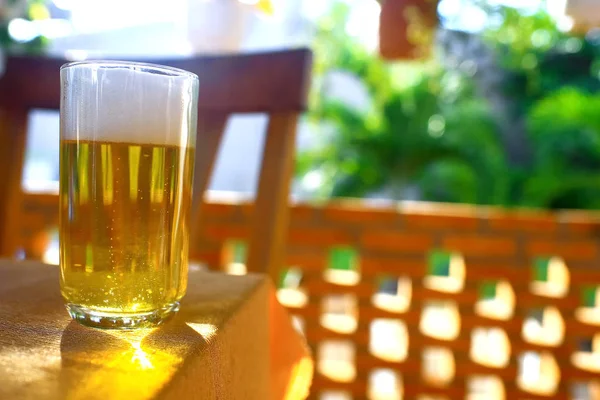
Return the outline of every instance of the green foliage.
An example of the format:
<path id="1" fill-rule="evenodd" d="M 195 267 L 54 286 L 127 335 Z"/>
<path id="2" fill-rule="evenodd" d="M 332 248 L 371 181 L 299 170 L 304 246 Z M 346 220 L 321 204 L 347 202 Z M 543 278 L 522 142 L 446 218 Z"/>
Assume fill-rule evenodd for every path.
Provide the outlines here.
<path id="1" fill-rule="evenodd" d="M 458 201 L 471 201 L 479 203 L 500 203 L 505 189 L 501 180 L 489 180 L 495 168 L 501 168 L 504 164 L 503 155 L 499 149 L 496 125 L 484 103 L 462 93 L 454 93 L 461 99 L 444 104 L 439 101 L 437 83 L 444 80 L 444 74 L 440 72 L 424 77 L 414 86 L 402 91 L 395 91 L 382 100 L 381 105 L 368 112 L 357 110 L 339 101 L 325 101 L 319 109 L 313 109 L 313 116 L 334 126 L 335 134 L 325 145 L 302 156 L 309 157 L 312 163 L 304 161 L 304 168 L 320 167 L 328 171 L 332 196 L 361 196 L 390 183 L 406 184 L 415 183 L 427 186 L 436 186 L 438 173 L 432 163 L 442 161 L 444 165 L 462 166 L 455 171 L 459 182 L 466 173 L 477 187 L 472 198 L 461 197 L 466 194 L 457 187 L 449 186 L 442 196 L 432 193 L 431 200 Z M 457 77 L 466 87 L 468 82 Z M 445 175 L 453 175 L 453 171 L 446 171 Z"/>
<path id="2" fill-rule="evenodd" d="M 338 247 L 330 249 L 329 256 L 328 268 L 338 270 L 357 270 L 357 265 L 358 255 L 356 250 L 350 247 Z"/>
<path id="3" fill-rule="evenodd" d="M 243 241 L 237 240 L 231 240 L 228 244 L 231 248 L 233 255 L 233 262 L 240 263 L 245 263 L 247 259 L 247 243 Z"/>
<path id="4" fill-rule="evenodd" d="M 551 208 L 561 207 L 600 208 L 600 116 L 598 112 L 600 105 L 600 94 L 588 94 L 573 88 L 565 88 L 558 91 L 536 103 L 531 109 L 528 120 L 528 130 L 533 149 L 534 169 L 524 188 L 523 198 L 526 205 L 538 207 Z"/>
<path id="5" fill-rule="evenodd" d="M 15 17 L 19 17 L 28 20 L 36 20 L 48 18 L 49 14 L 45 0 L 8 0 L 3 3 L 4 10 L 0 10 L 0 49 L 6 50 L 10 52 L 34 54 L 42 54 L 48 44 L 48 39 L 43 36 L 39 36 L 27 42 L 18 42 L 12 39 L 8 32 L 9 19 L 3 19 L 2 11 L 10 10 L 9 14 Z"/>
<path id="6" fill-rule="evenodd" d="M 548 274 L 549 258 L 537 258 L 534 260 L 533 271 L 533 275 L 534 281 L 542 282 L 546 282 L 548 279 Z"/>
<path id="7" fill-rule="evenodd" d="M 530 137 L 535 146 L 536 165 L 549 169 L 566 167 L 580 171 L 600 169 L 600 105 L 600 95 L 583 93 L 572 88 L 567 88 L 558 91 L 538 102 L 532 109 L 529 115 L 528 126 Z"/>
<path id="8" fill-rule="evenodd" d="M 490 300 L 495 298 L 496 296 L 497 282 L 493 281 L 485 281 L 483 282 L 482 282 L 479 289 L 479 293 L 480 299 L 485 300 Z"/>
<path id="9" fill-rule="evenodd" d="M 323 80 L 329 72 L 337 70 L 346 71 L 359 77 L 369 91 L 374 102 L 378 104 L 390 91 L 390 82 L 389 69 L 384 62 L 375 57 L 357 41 L 350 39 L 345 30 L 346 23 L 349 13 L 349 6 L 342 2 L 335 2 L 330 12 L 318 24 L 316 32 L 317 39 L 312 47 L 316 55 L 314 63 L 315 89 L 312 93 L 311 101 L 316 106 L 323 101 Z"/>
<path id="10" fill-rule="evenodd" d="M 450 264 L 452 255 L 448 252 L 436 250 L 430 253 L 428 259 L 428 271 L 429 275 L 446 277 L 450 275 Z"/>
<path id="11" fill-rule="evenodd" d="M 592 286 L 587 286 L 582 289 L 581 297 L 582 303 L 584 307 L 594 308 L 596 305 L 596 298 L 597 288 Z"/>
<path id="12" fill-rule="evenodd" d="M 516 9 L 508 7 L 497 7 L 488 11 L 489 18 L 500 20 L 502 24 L 488 26 L 482 36 L 490 45 L 496 47 L 499 52 L 502 66 L 512 70 L 523 70 L 527 72 L 535 73 L 539 57 L 551 49 L 560 41 L 565 39 L 566 35 L 556 28 L 556 23 L 546 12 L 538 12 L 531 15 L 524 15 Z"/>
<path id="13" fill-rule="evenodd" d="M 504 68 L 507 75 L 504 84 L 506 94 L 513 101 L 517 118 L 528 113 L 530 108 L 539 100 L 564 87 L 571 87 L 583 92 L 595 92 L 600 90 L 600 82 L 597 78 L 600 65 L 596 61 L 599 55 L 598 46 L 587 39 L 569 35 L 559 30 L 555 22 L 546 12 L 540 11 L 533 14 L 523 14 L 517 10 L 509 7 L 496 7 L 489 15 L 502 21 L 501 25 L 488 27 L 483 34 L 484 39 L 496 52 L 499 64 Z"/>
<path id="14" fill-rule="evenodd" d="M 316 148 L 299 156 L 298 171 L 301 175 L 317 170 L 323 181 L 321 196 L 363 196 L 376 190 L 387 189 L 401 196 L 403 188 L 415 184 L 423 188 L 424 199 L 430 200 L 501 204 L 508 193 L 504 179 L 493 179 L 495 172 L 505 166 L 504 157 L 500 149 L 497 126 L 485 102 L 475 96 L 473 83 L 467 77 L 456 71 L 445 71 L 436 66 L 428 66 L 408 84 L 398 77 L 405 69 L 386 65 L 376 57 L 346 35 L 344 29 L 348 8 L 338 3 L 328 18 L 322 23 L 315 46 L 316 60 L 316 87 L 313 94 L 309 119 L 321 125 L 321 129 L 334 131 Z M 327 95 L 327 74 L 332 71 L 343 71 L 359 80 L 368 94 L 370 103 L 363 110 Z M 401 90 L 397 82 L 405 86 Z"/>
<path id="15" fill-rule="evenodd" d="M 508 123 L 517 128 L 524 120 L 526 129 L 521 138 L 523 148 L 530 149 L 529 159 L 523 164 L 510 162 L 496 118 L 485 99 L 478 95 L 472 78 L 457 70 L 445 69 L 430 63 L 419 65 L 388 65 L 347 35 L 344 30 L 349 8 L 339 2 L 319 26 L 315 48 L 315 86 L 312 92 L 309 120 L 315 124 L 321 136 L 319 146 L 299 155 L 298 172 L 300 176 L 316 172 L 320 178 L 319 191 L 312 194 L 318 197 L 344 196 L 359 197 L 382 191 L 388 196 L 402 199 L 407 188 L 418 187 L 421 200 L 549 208 L 600 208 L 600 94 L 600 40 L 584 39 L 570 36 L 558 30 L 553 20 L 544 11 L 526 15 L 507 7 L 488 7 L 487 12 L 500 24 L 490 25 L 482 35 L 484 41 L 496 52 L 499 65 L 504 71 L 503 91 L 512 106 Z M 366 105 L 359 107 L 328 95 L 329 76 L 336 70 L 353 77 L 364 89 L 369 99 Z"/>

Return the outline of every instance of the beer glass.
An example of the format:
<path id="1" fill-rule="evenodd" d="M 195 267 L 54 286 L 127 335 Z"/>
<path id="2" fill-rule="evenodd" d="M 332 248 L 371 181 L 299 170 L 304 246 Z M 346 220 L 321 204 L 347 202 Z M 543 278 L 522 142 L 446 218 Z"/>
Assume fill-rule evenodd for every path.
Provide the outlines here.
<path id="1" fill-rule="evenodd" d="M 198 77 L 186 71 L 152 64 L 105 61 L 67 63 L 61 68 L 60 149 L 60 276 L 61 292 L 71 316 L 84 325 L 102 328 L 131 328 L 157 325 L 176 312 L 187 286 L 189 227 L 197 120 Z"/>

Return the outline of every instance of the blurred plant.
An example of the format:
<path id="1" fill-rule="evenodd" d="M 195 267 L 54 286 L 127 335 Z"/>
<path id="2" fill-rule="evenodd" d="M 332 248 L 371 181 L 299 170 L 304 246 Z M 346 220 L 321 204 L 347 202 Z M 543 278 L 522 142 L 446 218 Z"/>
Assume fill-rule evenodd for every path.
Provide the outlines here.
<path id="1" fill-rule="evenodd" d="M 489 24 L 482 36 L 491 48 L 495 50 L 499 64 L 507 73 L 505 80 L 505 92 L 511 99 L 514 105 L 516 115 L 524 115 L 535 102 L 557 90 L 567 86 L 572 86 L 587 92 L 593 92 L 600 89 L 600 82 L 597 78 L 600 67 L 596 61 L 598 57 L 598 40 L 591 35 L 587 38 L 570 35 L 560 30 L 555 20 L 546 12 L 541 10 L 531 14 L 525 14 L 514 8 L 497 6 L 488 9 L 490 20 L 502 22 L 498 25 Z"/>
<path id="2" fill-rule="evenodd" d="M 424 65 L 411 84 L 401 79 L 405 68 L 388 66 L 355 41 L 349 40 L 344 30 L 348 7 L 339 2 L 319 27 L 316 43 L 315 84 L 309 118 L 321 126 L 320 131 L 331 131 L 317 148 L 300 154 L 298 173 L 310 178 L 319 173 L 320 196 L 363 196 L 376 191 L 384 190 L 395 199 L 404 197 L 406 189 L 417 185 L 421 190 L 421 197 L 428 200 L 466 202 L 486 204 L 503 204 L 508 188 L 504 179 L 494 176 L 505 164 L 498 140 L 496 125 L 484 101 L 475 95 L 473 86 L 468 78 L 458 71 L 444 71 L 436 65 Z M 368 104 L 363 107 L 354 106 L 343 100 L 333 98 L 328 94 L 330 73 L 341 71 L 357 80 L 368 93 Z"/>
<path id="3" fill-rule="evenodd" d="M 496 52 L 500 64 L 506 72 L 503 82 L 503 91 L 511 107 L 512 129 L 519 129 L 518 120 L 526 120 L 521 145 L 530 148 L 530 158 L 525 166 L 518 167 L 513 165 L 510 169 L 512 176 L 510 204 L 547 208 L 599 208 L 600 182 L 598 174 L 600 166 L 600 120 L 596 117 L 600 99 L 597 94 L 600 90 L 599 71 L 600 40 L 593 33 L 583 37 L 574 36 L 559 30 L 556 23 L 544 10 L 528 15 L 507 7 L 495 11 L 500 13 L 502 24 L 495 28 L 489 26 L 484 35 L 485 40 Z"/>
<path id="4" fill-rule="evenodd" d="M 13 38 L 10 33 L 11 22 L 14 30 L 15 24 L 23 26 L 28 25 L 28 21 L 34 21 L 46 19 L 50 17 L 48 9 L 44 0 L 0 0 L 0 49 L 16 52 L 41 53 L 48 42 L 45 37 L 41 35 L 32 35 L 31 40 L 22 41 L 18 41 Z M 27 28 L 31 28 L 30 24 Z"/>
<path id="5" fill-rule="evenodd" d="M 551 208 L 600 208 L 600 113 L 600 94 L 589 94 L 574 88 L 566 88 L 558 91 L 538 102 L 532 109 L 528 119 L 528 128 L 529 136 L 534 145 L 534 168 L 523 189 L 523 203 L 528 206 Z"/>
<path id="6" fill-rule="evenodd" d="M 364 196 L 376 193 L 398 199 L 405 198 L 418 187 L 418 199 L 437 201 L 550 208 L 600 208 L 600 93 L 600 38 L 578 38 L 561 32 L 554 21 L 543 11 L 526 15 L 507 7 L 487 8 L 493 22 L 482 34 L 483 40 L 495 51 L 498 63 L 504 72 L 502 90 L 512 109 L 510 126 L 516 129 L 525 121 L 521 145 L 531 148 L 528 161 L 518 165 L 510 162 L 494 116 L 485 100 L 477 93 L 475 80 L 465 72 L 428 63 L 412 66 L 386 64 L 345 33 L 348 6 L 338 3 L 319 26 L 315 48 L 315 86 L 312 93 L 309 120 L 315 124 L 321 136 L 320 145 L 299 155 L 298 174 L 311 186 L 318 189 L 311 194 L 322 197 Z M 331 95 L 331 75 L 351 77 L 366 92 L 367 102 L 357 105 L 345 98 Z"/>
<path id="7" fill-rule="evenodd" d="M 538 62 L 539 55 L 553 48 L 561 40 L 568 36 L 558 29 L 555 20 L 544 11 L 539 11 L 532 14 L 525 14 L 514 8 L 503 6 L 489 6 L 483 6 L 487 13 L 488 24 L 482 35 L 485 40 L 494 47 L 499 54 L 501 66 L 510 69 L 521 69 L 534 72 Z"/>

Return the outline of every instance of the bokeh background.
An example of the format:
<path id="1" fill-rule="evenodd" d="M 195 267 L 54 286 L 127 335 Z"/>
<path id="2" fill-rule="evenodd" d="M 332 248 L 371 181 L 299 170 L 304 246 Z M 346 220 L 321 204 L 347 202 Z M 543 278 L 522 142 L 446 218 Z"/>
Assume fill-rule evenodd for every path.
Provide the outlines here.
<path id="1" fill-rule="evenodd" d="M 423 371 L 446 384 L 455 365 L 448 343 L 462 347 L 462 366 L 487 365 L 493 373 L 515 367 L 529 394 L 539 389 L 550 399 L 571 377 L 557 378 L 557 371 L 583 364 L 590 372 L 588 382 L 574 382 L 571 399 L 600 399 L 600 335 L 593 326 L 600 326 L 600 283 L 591 281 L 598 263 L 597 213 L 561 213 L 565 209 L 600 209 L 600 28 L 600 0 L 307 0 L 0 0 L 0 61 L 9 53 L 28 53 L 71 58 L 144 58 L 311 47 L 315 56 L 309 108 L 300 122 L 293 196 L 302 203 L 292 203 L 289 253 L 303 262 L 285 267 L 278 283 L 280 301 L 287 306 L 316 353 L 316 387 L 323 389 L 322 400 L 353 399 L 348 391 L 367 393 L 360 385 L 374 389 L 369 398 L 399 399 L 401 373 L 419 373 L 403 360 L 422 356 Z M 264 114 L 231 117 L 210 188 L 242 197 L 254 195 L 267 119 Z M 58 191 L 58 114 L 47 110 L 31 112 L 23 188 L 33 193 Z M 230 221 L 217 215 L 208 224 L 233 233 L 220 243 L 230 257 L 229 272 L 243 273 L 247 245 L 234 234 L 247 222 L 238 202 L 219 206 L 232 210 Z M 381 7 L 396 3 L 413 13 L 394 52 L 379 47 Z M 469 399 L 505 398 L 499 373 L 493 376 L 475 376 L 468 385 Z M 579 340 L 564 334 L 578 329 L 592 334 L 580 341 L 578 351 L 568 355 L 562 341 Z M 59 263 L 56 232 L 43 261 Z M 348 209 L 327 200 L 343 197 L 366 198 Z M 431 202 L 500 206 L 493 208 L 431 204 Z M 423 353 L 409 354 L 411 346 L 423 347 Z M 506 393 L 521 393 L 508 383 Z M 552 351 L 566 356 L 556 363 Z"/>
<path id="2" fill-rule="evenodd" d="M 72 57 L 145 57 L 231 51 L 251 51 L 309 45 L 316 54 L 311 106 L 301 128 L 295 195 L 307 200 L 342 196 L 403 199 L 548 208 L 596 208 L 600 205 L 598 168 L 600 164 L 600 120 L 598 116 L 600 77 L 600 30 L 589 28 L 600 8 L 594 2 L 555 0 L 441 0 L 437 6 L 439 28 L 431 32 L 434 47 L 424 58 L 384 61 L 377 51 L 380 5 L 374 0 L 293 0 L 251 1 L 151 0 L 100 1 L 96 0 L 4 1 L 5 12 L 0 37 L 5 51 L 41 52 Z M 211 187 L 216 190 L 254 192 L 266 118 L 258 115 L 234 118 L 230 123 Z M 30 190 L 55 190 L 58 174 L 58 115 L 39 110 L 32 115 L 24 186 Z"/>

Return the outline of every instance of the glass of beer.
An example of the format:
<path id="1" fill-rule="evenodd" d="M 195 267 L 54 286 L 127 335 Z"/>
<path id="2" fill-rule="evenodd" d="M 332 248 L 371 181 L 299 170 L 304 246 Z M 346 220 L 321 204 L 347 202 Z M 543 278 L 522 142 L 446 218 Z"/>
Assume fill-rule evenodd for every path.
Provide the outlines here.
<path id="1" fill-rule="evenodd" d="M 93 327 L 122 329 L 155 326 L 177 312 L 187 284 L 189 230 L 197 119 L 198 76 L 186 71 L 157 65 L 129 62 L 91 61 L 67 64 L 61 68 L 60 149 L 60 275 L 61 292 L 71 316 L 80 323 Z"/>

